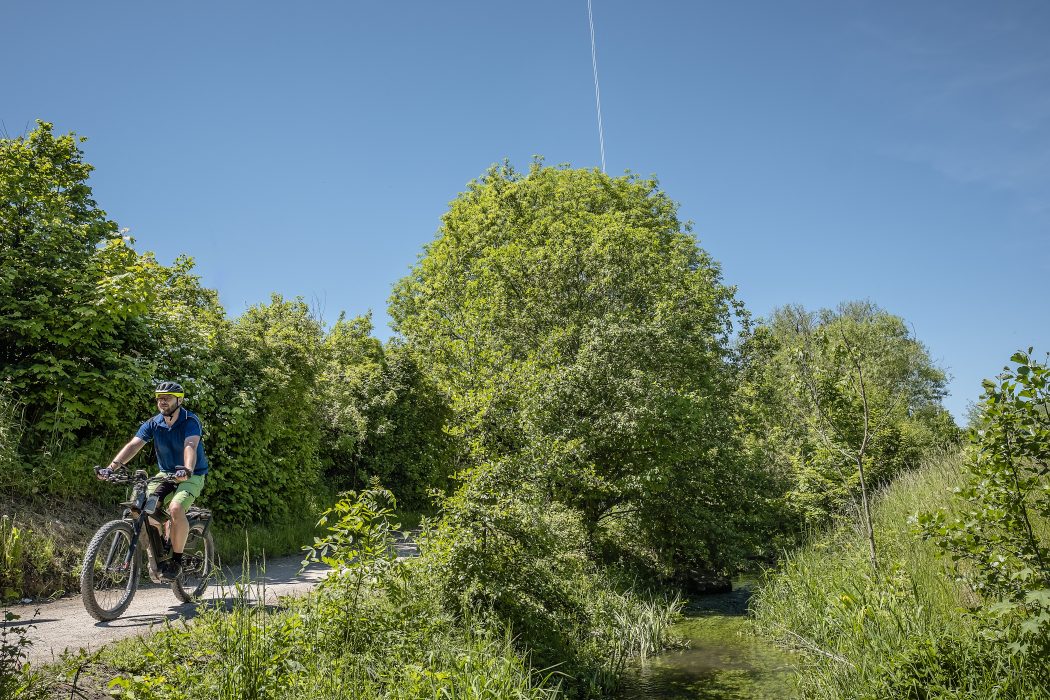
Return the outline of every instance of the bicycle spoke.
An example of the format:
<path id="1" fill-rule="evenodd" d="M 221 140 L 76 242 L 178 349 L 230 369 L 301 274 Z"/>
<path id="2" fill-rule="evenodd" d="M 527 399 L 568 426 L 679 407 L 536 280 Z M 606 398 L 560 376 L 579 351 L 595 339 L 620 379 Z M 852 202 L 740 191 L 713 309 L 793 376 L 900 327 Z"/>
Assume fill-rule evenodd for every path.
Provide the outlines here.
<path id="1" fill-rule="evenodd" d="M 112 521 L 104 526 L 94 537 L 85 554 L 84 569 L 81 576 L 82 597 L 89 612 L 99 620 L 113 619 L 126 609 L 137 586 L 137 565 L 131 552 L 133 529 L 125 521 Z"/>

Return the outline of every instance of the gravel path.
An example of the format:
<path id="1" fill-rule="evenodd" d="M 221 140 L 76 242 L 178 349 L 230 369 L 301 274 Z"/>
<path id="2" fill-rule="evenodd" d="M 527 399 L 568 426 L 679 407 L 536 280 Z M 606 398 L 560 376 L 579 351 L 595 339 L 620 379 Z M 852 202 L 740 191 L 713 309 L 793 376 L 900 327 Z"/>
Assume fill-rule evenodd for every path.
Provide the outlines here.
<path id="1" fill-rule="evenodd" d="M 230 587 L 211 586 L 197 603 L 183 604 L 177 600 L 169 587 L 144 581 L 140 585 L 130 606 L 123 616 L 110 622 L 98 622 L 86 612 L 79 595 L 65 597 L 55 601 L 4 607 L 22 618 L 16 623 L 0 623 L 2 627 L 28 623 L 33 625 L 28 637 L 33 641 L 28 660 L 35 665 L 55 661 L 64 651 L 93 650 L 106 644 L 129 636 L 148 634 L 154 626 L 181 618 L 192 619 L 201 606 L 226 606 L 238 596 Z M 315 565 L 300 573 L 301 556 L 295 555 L 267 561 L 264 569 L 253 564 L 249 596 L 266 597 L 258 602 L 273 604 L 279 596 L 303 594 L 313 588 L 329 572 L 327 567 Z M 417 552 L 412 542 L 400 542 L 397 547 L 399 557 L 412 556 Z M 241 569 L 226 569 L 226 581 L 241 580 Z"/>

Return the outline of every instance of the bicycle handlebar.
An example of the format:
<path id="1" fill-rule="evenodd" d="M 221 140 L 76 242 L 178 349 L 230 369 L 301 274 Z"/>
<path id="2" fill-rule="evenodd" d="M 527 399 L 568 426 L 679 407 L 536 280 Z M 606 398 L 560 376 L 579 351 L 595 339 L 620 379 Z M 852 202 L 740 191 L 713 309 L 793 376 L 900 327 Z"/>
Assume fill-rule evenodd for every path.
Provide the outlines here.
<path id="1" fill-rule="evenodd" d="M 120 485 L 132 483 L 140 481 L 163 483 L 177 483 L 177 479 L 174 475 L 149 477 L 145 470 L 136 470 L 133 474 L 129 473 L 126 464 L 112 470 L 108 476 L 100 477 L 106 482 Z M 96 466 L 95 470 L 96 476 L 104 469 L 104 467 Z"/>

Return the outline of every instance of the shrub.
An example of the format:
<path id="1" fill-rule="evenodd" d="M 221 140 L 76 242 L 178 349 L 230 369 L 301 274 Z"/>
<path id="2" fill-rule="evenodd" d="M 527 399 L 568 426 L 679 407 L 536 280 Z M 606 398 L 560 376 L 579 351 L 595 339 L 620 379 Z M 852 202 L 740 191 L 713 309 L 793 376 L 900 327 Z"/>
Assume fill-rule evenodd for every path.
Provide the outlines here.
<path id="1" fill-rule="evenodd" d="M 613 685 L 629 659 L 661 649 L 680 605 L 614 589 L 607 574 L 593 562 L 582 518 L 571 509 L 548 498 L 530 477 L 528 463 L 517 459 L 482 465 L 464 476 L 460 489 L 444 501 L 438 528 L 423 538 L 421 565 L 432 569 L 445 608 L 462 618 L 491 617 L 496 628 L 509 628 L 521 653 L 527 654 L 536 668 L 552 668 L 572 679 L 566 684 L 576 692 L 597 692 Z"/>
<path id="2" fill-rule="evenodd" d="M 1050 365 L 1032 360 L 1032 348 L 1011 357 L 1014 367 L 1005 369 L 996 381 L 986 380 L 977 424 L 972 434 L 965 481 L 957 493 L 965 502 L 965 512 L 952 518 L 944 509 L 919 516 L 923 534 L 951 556 L 959 579 L 967 583 L 980 597 L 987 629 L 1016 654 L 1045 661 L 1050 654 L 1050 407 Z M 1050 669 L 1045 669 L 1044 680 L 1050 684 Z"/>
<path id="3" fill-rule="evenodd" d="M 40 675 L 24 663 L 27 657 L 29 648 L 32 644 L 29 634 L 33 626 L 31 623 L 19 623 L 19 617 L 10 611 L 5 611 L 3 621 L 0 625 L 0 698 L 19 698 L 23 700 L 32 700 L 47 697 L 48 685 Z"/>

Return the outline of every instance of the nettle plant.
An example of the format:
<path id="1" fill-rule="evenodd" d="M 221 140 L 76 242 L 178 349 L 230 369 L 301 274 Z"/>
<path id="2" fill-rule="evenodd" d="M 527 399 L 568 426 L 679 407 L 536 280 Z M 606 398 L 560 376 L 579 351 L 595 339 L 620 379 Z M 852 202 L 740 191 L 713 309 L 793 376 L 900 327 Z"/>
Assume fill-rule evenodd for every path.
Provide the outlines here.
<path id="1" fill-rule="evenodd" d="M 918 516 L 923 537 L 932 540 L 955 561 L 960 580 L 967 582 L 988 604 L 983 610 L 999 623 L 995 627 L 1008 637 L 1013 651 L 1039 653 L 1050 651 L 1050 365 L 1032 360 L 1032 347 L 1025 352 L 1016 352 L 1011 359 L 1015 366 L 1005 368 L 996 380 L 985 380 L 978 421 L 971 434 L 972 449 L 968 461 L 968 480 L 956 492 L 966 501 L 963 514 L 951 519 L 943 511 Z"/>

